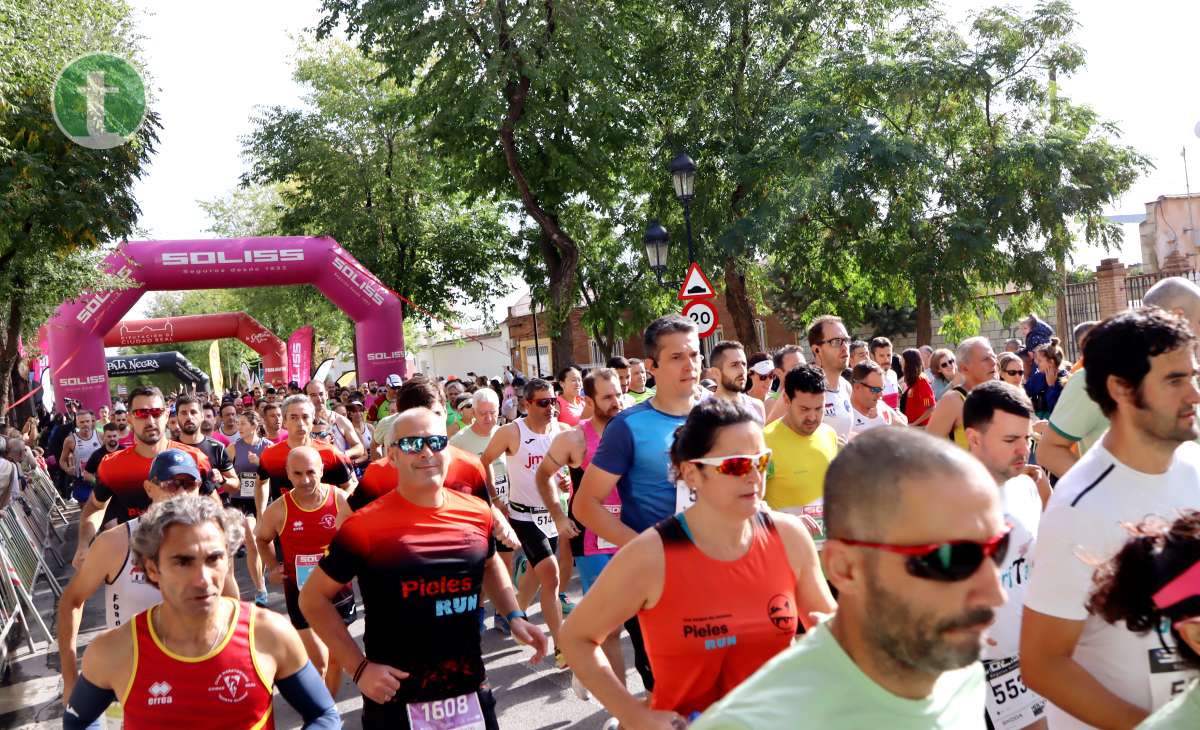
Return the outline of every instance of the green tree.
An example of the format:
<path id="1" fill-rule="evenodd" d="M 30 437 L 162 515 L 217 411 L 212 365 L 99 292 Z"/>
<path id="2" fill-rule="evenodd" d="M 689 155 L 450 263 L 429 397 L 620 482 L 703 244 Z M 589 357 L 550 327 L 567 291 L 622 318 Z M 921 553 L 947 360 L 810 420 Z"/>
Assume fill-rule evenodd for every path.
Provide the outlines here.
<path id="1" fill-rule="evenodd" d="M 254 121 L 254 129 L 243 142 L 251 167 L 242 184 L 274 186 L 280 203 L 275 227 L 292 235 L 331 235 L 386 285 L 421 308 L 405 307 L 406 315 L 425 320 L 424 310 L 445 318 L 457 319 L 460 308 L 503 296 L 506 255 L 512 236 L 502 221 L 499 207 L 482 200 L 471 200 L 447 183 L 448 171 L 440 162 L 441 153 L 419 141 L 410 123 L 415 94 L 383 76 L 385 68 L 344 43 L 330 40 L 301 47 L 294 77 L 307 88 L 306 109 L 267 108 Z"/>
<path id="2" fill-rule="evenodd" d="M 477 195 L 519 200 L 520 210 L 539 231 L 533 252 L 544 270 L 530 283 L 535 292 L 544 281 L 554 324 L 553 357 L 556 363 L 571 362 L 571 340 L 565 320 L 578 301 L 579 231 L 570 228 L 563 218 L 569 204 L 580 201 L 605 216 L 628 191 L 644 189 L 636 179 L 644 174 L 649 159 L 647 121 L 660 110 L 642 90 L 649 88 L 643 76 L 659 62 L 651 54 L 654 32 L 661 24 L 662 4 L 637 1 L 579 3 L 561 0 L 519 4 L 505 0 L 399 0 L 391 3 L 368 0 L 322 0 L 326 15 L 318 30 L 325 35 L 342 26 L 385 65 L 388 78 L 413 92 L 411 109 L 418 129 L 461 189 Z"/>
<path id="3" fill-rule="evenodd" d="M 935 10 L 916 12 L 866 45 L 829 56 L 802 79 L 808 92 L 794 139 L 796 156 L 806 174 L 796 177 L 790 192 L 798 202 L 772 260 L 779 288 L 808 292 L 807 314 L 882 304 L 917 306 L 917 341 L 929 343 L 933 309 L 949 313 L 947 321 L 960 323 L 983 315 L 984 292 L 1001 285 L 1029 291 L 1036 297 L 1056 292 L 1062 282 L 1056 262 L 1070 258 L 1075 228 L 1089 244 L 1109 247 L 1120 232 L 1102 218 L 1102 210 L 1129 187 L 1148 162 L 1134 150 L 1117 143 L 1118 131 L 1088 108 L 1061 98 L 1052 106 L 1051 69 L 1063 76 L 1083 68 L 1084 52 L 1070 41 L 1077 23 L 1067 2 L 1046 2 L 1025 18 L 1003 8 L 981 11 L 964 37 Z"/>
<path id="4" fill-rule="evenodd" d="M 651 71 L 660 105 L 668 111 L 659 117 L 660 146 L 658 184 L 649 189 L 655 196 L 657 217 L 678 221 L 677 207 L 665 173 L 668 161 L 681 149 L 697 158 L 696 196 L 692 206 L 699 256 L 710 276 L 723 278 L 727 306 L 737 338 L 751 351 L 763 349 L 755 330 L 755 293 L 748 281 L 772 251 L 796 205 L 796 180 L 808 172 L 796 157 L 796 132 L 805 122 L 798 113 L 810 93 L 803 80 L 811 68 L 844 49 L 859 48 L 906 7 L 923 5 L 923 0 L 817 0 L 784 4 L 770 0 L 690 0 L 673 4 L 673 20 L 653 32 L 659 39 L 661 67 Z M 672 222 L 679 253 L 684 247 L 684 225 Z"/>
<path id="5" fill-rule="evenodd" d="M 84 4 L 55 0 L 30 3 L 6 3 L 0 11 L 0 116 L 0 322 L 0 414 L 6 410 L 10 392 L 10 377 L 18 356 L 18 336 L 33 342 L 33 333 L 61 302 L 89 289 L 123 285 L 109 277 L 97 277 L 96 272 L 105 244 L 130 235 L 140 212 L 133 194 L 133 184 L 142 174 L 157 142 L 158 117 L 151 111 L 131 142 L 106 150 L 85 149 L 66 138 L 53 121 L 50 101 L 56 75 L 82 51 L 105 51 L 137 61 L 141 42 L 132 29 L 129 6 L 121 0 L 99 0 Z"/>

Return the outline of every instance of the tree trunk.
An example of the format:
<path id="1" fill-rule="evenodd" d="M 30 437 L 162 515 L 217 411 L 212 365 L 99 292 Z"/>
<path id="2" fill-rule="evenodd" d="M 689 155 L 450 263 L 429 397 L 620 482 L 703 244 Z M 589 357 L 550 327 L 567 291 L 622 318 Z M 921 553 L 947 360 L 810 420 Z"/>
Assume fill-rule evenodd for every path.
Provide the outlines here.
<path id="1" fill-rule="evenodd" d="M 765 343 L 759 342 L 754 324 L 754 310 L 746 289 L 744 277 L 734 256 L 727 256 L 724 263 L 726 291 L 725 293 L 726 305 L 731 317 L 737 340 L 744 345 L 748 353 L 758 352 L 764 349 Z"/>
<path id="2" fill-rule="evenodd" d="M 23 318 L 22 308 L 19 302 L 15 299 L 10 302 L 4 327 L 4 337 L 0 351 L 0 415 L 7 415 L 7 411 L 11 393 L 11 378 L 14 367 L 19 356 L 18 347 L 18 340 L 21 330 Z M 20 428 L 20 424 L 16 423 L 16 427 Z"/>
<path id="3" fill-rule="evenodd" d="M 930 298 L 928 293 L 922 289 L 918 289 L 917 294 L 917 313 L 916 336 L 918 347 L 926 345 L 931 345 L 932 337 L 932 315 Z"/>
<path id="4" fill-rule="evenodd" d="M 20 428 L 28 418 L 35 415 L 35 403 L 38 395 L 34 395 L 13 407 L 9 414 L 9 421 L 15 426 Z M 31 389 L 28 379 L 20 376 L 19 358 L 16 365 L 12 370 L 12 378 L 11 387 L 13 400 L 20 399 L 29 393 Z"/>

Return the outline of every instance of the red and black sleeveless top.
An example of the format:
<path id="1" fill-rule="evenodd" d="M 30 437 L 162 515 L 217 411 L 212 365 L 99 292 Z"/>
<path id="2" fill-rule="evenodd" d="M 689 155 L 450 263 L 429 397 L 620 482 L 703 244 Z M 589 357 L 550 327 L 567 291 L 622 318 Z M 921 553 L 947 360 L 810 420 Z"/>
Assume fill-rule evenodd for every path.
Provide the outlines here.
<path id="1" fill-rule="evenodd" d="M 288 490 L 283 494 L 284 506 L 284 518 L 279 534 L 282 551 L 281 561 L 286 578 L 301 586 L 308 574 L 325 554 L 337 531 L 336 521 L 338 509 L 334 487 L 328 486 L 326 500 L 319 506 L 310 510 L 301 507 L 294 498 L 294 490 Z"/>

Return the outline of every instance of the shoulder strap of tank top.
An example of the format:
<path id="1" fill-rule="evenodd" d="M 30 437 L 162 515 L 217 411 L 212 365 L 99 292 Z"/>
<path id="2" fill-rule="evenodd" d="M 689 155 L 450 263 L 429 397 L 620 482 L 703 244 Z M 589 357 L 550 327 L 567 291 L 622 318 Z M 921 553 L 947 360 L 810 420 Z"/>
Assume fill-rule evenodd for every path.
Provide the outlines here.
<path id="1" fill-rule="evenodd" d="M 968 397 L 968 393 L 964 387 L 960 385 L 957 385 L 952 388 L 952 390 L 960 395 L 964 400 Z"/>
<path id="2" fill-rule="evenodd" d="M 600 436 L 597 432 L 593 424 L 592 419 L 588 419 L 580 422 L 580 427 L 585 437 L 585 444 L 588 451 L 591 451 L 593 446 L 597 444 L 600 440 Z"/>
<path id="3" fill-rule="evenodd" d="M 654 528 L 659 534 L 664 543 L 677 543 L 679 542 L 690 543 L 691 541 L 684 526 L 681 523 L 677 515 L 674 515 L 656 524 Z"/>

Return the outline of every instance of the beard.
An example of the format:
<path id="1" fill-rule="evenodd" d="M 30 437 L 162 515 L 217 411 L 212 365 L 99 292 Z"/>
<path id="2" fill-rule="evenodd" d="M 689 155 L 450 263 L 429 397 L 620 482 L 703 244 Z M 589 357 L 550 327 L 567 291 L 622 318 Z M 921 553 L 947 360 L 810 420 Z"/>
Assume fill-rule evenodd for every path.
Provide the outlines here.
<path id="1" fill-rule="evenodd" d="M 200 429 L 199 424 L 193 423 L 183 423 L 185 424 L 180 424 L 179 429 L 181 432 L 190 436 L 196 434 Z"/>
<path id="2" fill-rule="evenodd" d="M 745 378 L 740 381 L 732 379 L 728 379 L 722 375 L 721 378 L 721 387 L 729 392 L 739 393 L 745 390 L 746 382 Z"/>
<path id="3" fill-rule="evenodd" d="M 864 614 L 870 618 L 864 632 L 869 642 L 898 664 L 911 670 L 933 675 L 967 666 L 979 660 L 981 651 L 982 631 L 974 641 L 953 642 L 944 636 L 949 631 L 990 622 L 995 615 L 992 609 L 984 607 L 969 610 L 957 616 L 947 618 L 920 612 L 902 596 L 888 591 L 877 580 L 876 566 L 867 566 L 868 599 Z"/>

